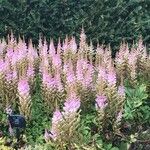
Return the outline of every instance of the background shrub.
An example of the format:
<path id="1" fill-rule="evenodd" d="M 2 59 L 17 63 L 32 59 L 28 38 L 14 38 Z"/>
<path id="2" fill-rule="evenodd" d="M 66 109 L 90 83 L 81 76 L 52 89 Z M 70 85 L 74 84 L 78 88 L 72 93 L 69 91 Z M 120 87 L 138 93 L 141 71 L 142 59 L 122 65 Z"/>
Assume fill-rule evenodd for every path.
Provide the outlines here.
<path id="1" fill-rule="evenodd" d="M 6 36 L 10 31 L 11 28 L 14 31 L 16 35 L 20 34 L 25 36 L 25 39 L 32 38 L 35 44 L 38 42 L 39 33 L 43 33 L 47 38 L 53 37 L 55 41 L 60 37 L 64 39 L 66 34 L 71 35 L 78 37 L 83 24 L 87 35 L 95 44 L 98 39 L 101 43 L 104 42 L 105 44 L 110 43 L 113 48 L 120 43 L 123 38 L 131 42 L 131 40 L 136 40 L 141 35 L 143 36 L 144 42 L 149 43 L 150 41 L 150 35 L 146 34 L 150 32 L 150 10 L 149 12 L 150 5 L 150 1 L 148 0 L 93 0 L 43 0 L 0 0 L 0 21 L 1 19 L 0 28 L 0 37 Z"/>

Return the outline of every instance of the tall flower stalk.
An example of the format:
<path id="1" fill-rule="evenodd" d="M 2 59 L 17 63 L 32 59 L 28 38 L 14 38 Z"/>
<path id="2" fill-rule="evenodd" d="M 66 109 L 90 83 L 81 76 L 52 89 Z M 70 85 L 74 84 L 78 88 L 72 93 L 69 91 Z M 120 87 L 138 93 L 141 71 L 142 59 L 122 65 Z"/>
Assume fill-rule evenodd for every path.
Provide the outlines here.
<path id="1" fill-rule="evenodd" d="M 31 104 L 32 104 L 31 100 L 30 89 L 29 84 L 27 79 L 20 79 L 18 83 L 18 89 L 19 103 L 19 107 L 20 113 L 26 117 L 26 119 L 30 118 L 31 110 Z"/>
<path id="2" fill-rule="evenodd" d="M 47 141 L 51 140 L 55 142 L 57 148 L 64 149 L 66 145 L 70 148 L 72 148 L 74 140 L 76 140 L 76 134 L 80 119 L 80 116 L 78 111 L 80 107 L 80 101 L 77 97 L 75 93 L 74 93 L 67 98 L 62 111 L 58 110 L 58 107 L 56 110 L 53 114 L 52 122 L 52 126 L 50 131 L 48 132 L 46 129 L 45 136 L 46 141 Z M 63 137 L 65 136 L 66 138 Z"/>

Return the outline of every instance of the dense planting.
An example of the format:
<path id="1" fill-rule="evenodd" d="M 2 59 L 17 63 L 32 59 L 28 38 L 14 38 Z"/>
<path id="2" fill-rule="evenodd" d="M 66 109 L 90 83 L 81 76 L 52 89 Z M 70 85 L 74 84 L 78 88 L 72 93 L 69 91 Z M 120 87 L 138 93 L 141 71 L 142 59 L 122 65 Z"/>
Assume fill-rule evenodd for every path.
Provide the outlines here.
<path id="1" fill-rule="evenodd" d="M 38 42 L 39 32 L 46 36 L 49 41 L 49 37 L 55 38 L 55 42 L 59 37 L 65 38 L 66 34 L 75 36 L 79 38 L 79 34 L 81 26 L 84 25 L 89 40 L 91 39 L 95 44 L 99 40 L 100 42 L 111 43 L 112 46 L 115 47 L 119 45 L 123 38 L 131 42 L 136 39 L 142 34 L 144 42 L 149 44 L 150 40 L 149 31 L 150 33 L 150 10 L 149 12 L 150 4 L 150 0 L 85 0 L 24 0 L 15 0 L 15 4 L 13 0 L 0 0 L 0 21 L 1 19 L 0 28 L 0 37 L 6 36 L 12 28 L 16 36 L 20 35 L 24 35 L 26 40 L 32 38 L 33 42 L 36 43 Z"/>
<path id="2" fill-rule="evenodd" d="M 96 49 L 93 48 L 92 43 L 89 46 L 86 41 L 86 36 L 83 29 L 80 35 L 80 42 L 78 47 L 74 37 L 66 38 L 61 44 L 60 40 L 56 48 L 51 40 L 49 46 L 46 41 L 39 39 L 39 44 L 37 49 L 32 44 L 31 40 L 28 46 L 20 37 L 18 41 L 12 35 L 8 37 L 8 41 L 2 40 L 0 44 L 0 91 L 1 127 L 0 129 L 3 133 L 1 140 L 5 137 L 8 138 L 8 127 L 4 113 L 9 110 L 9 113 L 19 113 L 25 116 L 27 123 L 27 128 L 24 134 L 26 143 L 25 142 L 26 149 L 34 149 L 30 147 L 40 142 L 39 149 L 66 149 L 94 149 L 115 149 L 129 146 L 137 141 L 145 132 L 148 136 L 148 126 L 150 118 L 149 114 L 150 110 L 149 100 L 150 66 L 150 57 L 141 39 L 130 48 L 127 43 L 123 42 L 120 46 L 115 58 L 112 58 L 111 52 L 111 48 L 98 44 Z M 10 139 L 12 139 L 14 133 L 9 125 L 9 130 L 11 135 Z M 42 148 L 43 143 L 46 143 Z"/>

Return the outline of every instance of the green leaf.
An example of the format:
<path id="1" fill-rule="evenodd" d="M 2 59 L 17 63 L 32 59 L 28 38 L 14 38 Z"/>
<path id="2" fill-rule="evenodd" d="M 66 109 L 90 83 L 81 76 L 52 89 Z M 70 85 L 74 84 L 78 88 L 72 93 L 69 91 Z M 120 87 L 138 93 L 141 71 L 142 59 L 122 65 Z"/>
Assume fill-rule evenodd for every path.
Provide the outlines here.
<path id="1" fill-rule="evenodd" d="M 121 149 L 119 150 L 128 150 L 128 149 L 130 145 L 130 144 L 123 142 L 121 142 L 121 144 L 119 148 Z"/>
<path id="2" fill-rule="evenodd" d="M 119 148 L 115 147 L 114 147 L 109 150 L 119 150 Z"/>

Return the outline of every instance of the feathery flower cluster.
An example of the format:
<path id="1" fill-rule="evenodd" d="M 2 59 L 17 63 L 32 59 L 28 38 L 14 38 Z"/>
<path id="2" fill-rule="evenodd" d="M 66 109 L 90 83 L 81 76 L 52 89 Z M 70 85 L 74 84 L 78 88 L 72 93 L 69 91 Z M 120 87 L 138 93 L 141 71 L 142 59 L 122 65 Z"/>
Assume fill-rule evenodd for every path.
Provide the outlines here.
<path id="1" fill-rule="evenodd" d="M 97 95 L 95 102 L 96 100 L 96 106 L 95 106 L 98 111 L 100 108 L 100 110 L 104 110 L 108 103 L 107 102 L 107 97 L 103 95 Z"/>
<path id="2" fill-rule="evenodd" d="M 119 86 L 118 89 L 118 94 L 121 96 L 125 96 L 125 87 L 123 86 Z"/>
<path id="3" fill-rule="evenodd" d="M 94 68 L 93 70 L 93 65 L 89 64 L 88 61 L 87 61 L 83 59 L 79 60 L 77 60 L 76 73 L 77 82 L 84 88 L 88 88 L 92 87 L 93 78 Z"/>
<path id="4" fill-rule="evenodd" d="M 27 79 L 21 79 L 18 83 L 18 88 L 19 102 L 20 106 L 19 104 L 20 113 L 26 117 L 27 118 L 31 117 L 30 116 L 30 113 L 31 109 L 30 111 L 31 107 L 30 109 L 31 105 L 31 100 L 30 93 L 30 89 Z"/>
<path id="5" fill-rule="evenodd" d="M 67 115 L 67 114 L 70 115 L 77 112 L 77 111 L 80 107 L 80 99 L 79 99 L 74 95 L 72 96 L 70 96 L 66 101 L 64 104 L 63 111 L 64 109 L 64 114 Z"/>
<path id="6" fill-rule="evenodd" d="M 58 128 L 59 124 L 63 121 L 63 117 L 61 112 L 60 112 L 57 108 L 53 114 L 52 123 L 52 127 L 50 131 L 46 130 L 45 131 L 44 137 L 46 141 L 50 141 L 48 140 L 53 139 L 55 142 L 59 134 L 59 132 L 60 132 Z"/>
<path id="7" fill-rule="evenodd" d="M 109 86 L 113 86 L 116 85 L 116 72 L 114 70 L 110 70 L 109 72 L 108 70 L 107 77 L 107 81 Z"/>
<path id="8" fill-rule="evenodd" d="M 25 41 L 20 38 L 19 39 L 17 43 L 17 41 L 13 36 L 13 34 L 12 33 L 10 37 L 8 37 L 8 41 L 7 45 L 6 42 L 4 40 L 0 42 L 0 83 L 1 85 L 0 90 L 5 94 L 0 94 L 2 99 L 3 106 L 5 107 L 8 105 L 15 105 L 13 104 L 18 102 L 16 100 L 18 96 L 17 88 L 18 84 L 18 83 L 22 78 L 27 77 L 27 80 L 32 83 L 31 86 L 33 86 L 33 81 L 35 76 L 34 67 L 35 62 L 37 58 L 37 52 L 33 47 L 32 42 L 31 40 L 27 49 L 27 47 Z"/>
<path id="9" fill-rule="evenodd" d="M 78 122 L 78 111 L 80 107 L 80 101 L 76 96 L 75 94 L 74 94 L 69 97 L 68 98 L 64 104 L 63 111 L 61 112 L 60 110 L 56 109 L 56 110 L 53 114 L 52 122 L 52 126 L 50 131 L 49 133 L 46 129 L 45 134 L 45 140 L 48 141 L 51 139 L 55 141 L 58 140 L 63 141 L 64 139 L 64 135 L 68 135 L 68 136 L 74 133 L 76 129 L 72 129 L 73 126 L 77 126 L 76 125 Z M 73 133 L 70 133 L 71 132 Z"/>
<path id="10" fill-rule="evenodd" d="M 0 63 L 0 75 L 4 74 L 6 69 L 6 64 L 1 58 Z"/>
<path id="11" fill-rule="evenodd" d="M 29 95 L 30 90 L 28 82 L 26 79 L 23 79 L 19 81 L 18 84 L 18 91 L 19 95 L 23 98 L 30 96 Z"/>

